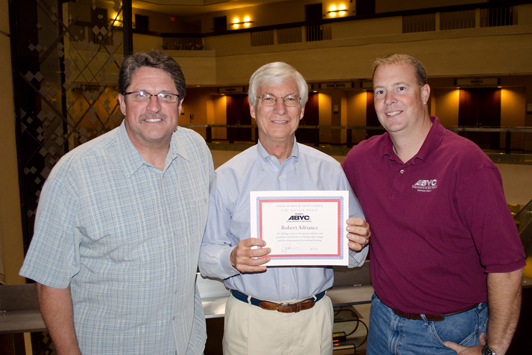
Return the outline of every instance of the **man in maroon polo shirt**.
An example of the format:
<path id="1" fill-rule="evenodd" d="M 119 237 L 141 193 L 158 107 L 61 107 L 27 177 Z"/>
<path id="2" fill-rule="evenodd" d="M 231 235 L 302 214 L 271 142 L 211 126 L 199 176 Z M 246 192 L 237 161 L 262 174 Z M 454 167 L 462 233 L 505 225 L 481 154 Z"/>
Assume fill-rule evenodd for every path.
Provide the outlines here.
<path id="1" fill-rule="evenodd" d="M 375 60 L 373 77 L 375 109 L 380 122 L 387 132 L 364 141 L 352 149 L 343 163 L 343 168 L 372 228 L 371 253 L 371 273 L 375 294 L 372 301 L 367 355 L 403 354 L 505 354 L 517 325 L 521 301 L 521 279 L 525 256 L 515 225 L 505 200 L 501 177 L 496 166 L 474 143 L 443 128 L 436 117 L 429 116 L 427 105 L 430 93 L 423 65 L 413 57 L 396 54 Z"/>

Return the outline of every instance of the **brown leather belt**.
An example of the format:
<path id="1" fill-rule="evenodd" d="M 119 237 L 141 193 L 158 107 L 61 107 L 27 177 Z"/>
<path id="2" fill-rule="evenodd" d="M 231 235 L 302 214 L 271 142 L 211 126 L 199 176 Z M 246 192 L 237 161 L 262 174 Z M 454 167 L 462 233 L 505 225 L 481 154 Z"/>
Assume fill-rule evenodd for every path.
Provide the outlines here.
<path id="1" fill-rule="evenodd" d="M 266 310 L 276 311 L 284 313 L 294 313 L 303 310 L 311 309 L 315 305 L 315 301 L 312 299 L 307 299 L 297 303 L 275 303 L 267 301 L 263 301 L 258 304 L 259 307 Z"/>
<path id="2" fill-rule="evenodd" d="M 237 290 L 231 290 L 232 295 L 237 299 L 243 302 L 252 304 L 266 310 L 277 311 L 283 313 L 295 313 L 304 310 L 310 309 L 314 307 L 315 303 L 325 296 L 325 291 L 315 295 L 316 299 L 312 298 L 309 298 L 297 303 L 278 303 L 267 301 L 257 299 L 246 295 Z"/>
<path id="3" fill-rule="evenodd" d="M 475 308 L 479 305 L 478 303 L 463 309 L 447 313 L 435 314 L 424 314 L 425 318 L 430 321 L 444 321 L 445 317 L 465 312 Z M 397 309 L 392 308 L 393 312 L 397 315 L 404 318 L 412 320 L 423 320 L 421 314 L 409 313 L 405 313 Z"/>

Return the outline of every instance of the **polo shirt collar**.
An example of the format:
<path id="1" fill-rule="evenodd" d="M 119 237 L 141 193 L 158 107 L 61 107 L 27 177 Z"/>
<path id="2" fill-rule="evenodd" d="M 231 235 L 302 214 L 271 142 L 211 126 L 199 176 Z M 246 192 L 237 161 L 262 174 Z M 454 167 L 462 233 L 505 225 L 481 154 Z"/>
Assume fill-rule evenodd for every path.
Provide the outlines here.
<path id="1" fill-rule="evenodd" d="M 123 120 L 121 124 L 117 129 L 116 137 L 117 145 L 117 160 L 127 176 L 130 177 L 142 166 L 147 163 L 132 143 L 128 135 L 125 125 L 125 120 Z M 166 158 L 165 169 L 170 165 L 173 160 L 180 156 L 187 160 L 189 159 L 185 148 L 182 143 L 178 142 L 177 141 L 175 132 L 171 139 L 170 148 Z"/>
<path id="2" fill-rule="evenodd" d="M 381 146 L 382 152 L 381 152 L 384 159 L 387 155 L 390 159 L 394 159 L 397 157 L 393 149 L 393 144 L 388 132 L 386 132 L 382 135 L 383 143 Z"/>
<path id="3" fill-rule="evenodd" d="M 439 119 L 435 116 L 431 116 L 430 119 L 432 123 L 432 126 L 422 146 L 416 155 L 410 160 L 414 163 L 416 158 L 424 160 L 439 146 L 442 140 L 445 133 L 445 128 L 439 123 Z M 387 131 L 384 135 L 384 143 L 382 146 L 382 153 L 383 159 L 387 154 L 390 159 L 400 161 L 399 156 L 398 158 L 393 149 L 393 143 Z"/>
<path id="4" fill-rule="evenodd" d="M 430 118 L 432 122 L 432 126 L 422 146 L 419 151 L 414 158 L 418 158 L 425 161 L 430 154 L 439 146 L 442 140 L 445 133 L 444 127 L 439 123 L 439 119 L 435 116 L 431 116 Z"/>

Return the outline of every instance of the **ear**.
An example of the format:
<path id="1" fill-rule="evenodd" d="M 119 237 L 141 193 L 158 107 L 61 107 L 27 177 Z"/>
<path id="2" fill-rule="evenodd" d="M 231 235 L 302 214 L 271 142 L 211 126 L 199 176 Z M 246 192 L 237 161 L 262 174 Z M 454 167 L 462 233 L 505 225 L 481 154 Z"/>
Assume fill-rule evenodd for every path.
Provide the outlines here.
<path id="1" fill-rule="evenodd" d="M 430 96 L 430 86 L 427 84 L 425 84 L 421 89 L 421 94 L 422 100 L 424 105 L 426 105 Z"/>
<path id="2" fill-rule="evenodd" d="M 303 106 L 301 109 L 300 114 L 300 119 L 299 117 L 300 121 L 304 116 L 305 107 Z"/>
<path id="3" fill-rule="evenodd" d="M 250 114 L 253 119 L 256 119 L 255 109 L 253 105 L 251 103 L 249 104 L 250 110 Z"/>
<path id="4" fill-rule="evenodd" d="M 126 99 L 124 95 L 120 94 L 118 94 L 118 98 L 120 106 L 120 109 L 123 115 L 126 116 L 127 114 L 125 99 Z"/>
<path id="5" fill-rule="evenodd" d="M 181 99 L 178 103 L 178 108 L 177 106 L 178 112 L 178 118 L 180 115 L 182 110 L 182 106 L 184 99 Z"/>

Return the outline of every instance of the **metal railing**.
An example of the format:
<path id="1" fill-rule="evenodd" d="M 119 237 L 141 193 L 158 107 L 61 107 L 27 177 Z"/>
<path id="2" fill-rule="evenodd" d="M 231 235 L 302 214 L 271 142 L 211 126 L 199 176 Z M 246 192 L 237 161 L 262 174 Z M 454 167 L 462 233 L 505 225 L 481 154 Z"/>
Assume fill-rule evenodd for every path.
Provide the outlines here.
<path id="1" fill-rule="evenodd" d="M 294 27 L 290 28 L 277 29 L 277 34 L 278 44 L 299 43 L 303 42 L 302 41 L 302 31 L 300 27 Z"/>
<path id="2" fill-rule="evenodd" d="M 311 42 L 328 40 L 332 40 L 332 33 L 331 24 L 327 24 L 287 27 L 261 31 L 250 31 L 250 41 L 252 47 L 279 44 L 299 43 L 306 42 Z"/>
<path id="3" fill-rule="evenodd" d="M 430 14 L 425 14 L 411 15 L 403 16 L 403 33 L 424 32 L 431 31 L 435 31 L 436 27 L 436 16 L 435 12 Z"/>
<path id="4" fill-rule="evenodd" d="M 372 135 L 385 133 L 383 126 L 354 126 L 312 125 L 300 125 L 297 130 L 312 130 L 317 131 L 317 134 L 309 135 L 307 139 L 302 141 L 298 137 L 298 141 L 316 146 L 332 144 L 338 146 L 344 146 L 349 148 Z M 485 128 L 465 127 L 445 127 L 449 130 L 467 136 L 467 132 L 481 132 L 486 134 L 499 133 L 505 134 L 505 143 L 503 147 L 494 152 L 486 152 L 494 161 L 499 160 L 499 162 L 526 164 L 532 164 L 532 157 L 525 153 L 525 149 L 520 150 L 523 154 L 515 154 L 522 157 L 514 161 L 506 159 L 501 159 L 500 153 L 509 154 L 516 152 L 512 147 L 512 134 L 532 134 L 532 127 L 525 127 L 521 128 L 515 127 Z M 195 129 L 205 138 L 207 142 L 220 141 L 226 141 L 233 143 L 240 140 L 213 139 L 212 132 L 212 128 L 221 128 L 245 130 L 251 130 L 255 143 L 257 140 L 258 134 L 256 125 L 180 125 L 184 127 Z M 320 131 L 330 131 L 332 136 L 340 137 L 345 132 L 344 138 L 342 142 L 325 142 L 320 140 Z M 333 132 L 339 133 L 341 134 L 333 134 Z M 532 139 L 527 140 L 532 142 Z"/>
<path id="5" fill-rule="evenodd" d="M 251 45 L 252 47 L 257 46 L 261 46 L 274 45 L 274 30 L 268 30 L 264 31 L 260 31 L 250 32 L 250 37 Z"/>
<path id="6" fill-rule="evenodd" d="M 514 218 L 515 221 L 518 228 L 519 234 L 527 257 L 532 255 L 532 199 Z"/>
<path id="7" fill-rule="evenodd" d="M 441 30 L 446 30 L 470 28 L 483 27 L 493 27 L 518 25 L 518 6 L 507 6 L 505 7 L 494 7 L 442 12 L 408 15 L 403 15 L 403 33 L 423 32 Z"/>
<path id="8" fill-rule="evenodd" d="M 517 24 L 518 16 L 517 6 L 510 6 L 506 7 L 490 8 L 480 9 L 480 27 L 489 27 L 508 26 Z"/>
<path id="9" fill-rule="evenodd" d="M 475 28 L 476 24 L 476 10 L 472 10 L 454 11 L 440 13 L 440 30 L 451 30 L 456 29 Z"/>
<path id="10" fill-rule="evenodd" d="M 199 37 L 163 37 L 163 43 L 162 48 L 166 50 L 203 50 L 204 46 L 203 42 L 203 38 Z"/>

